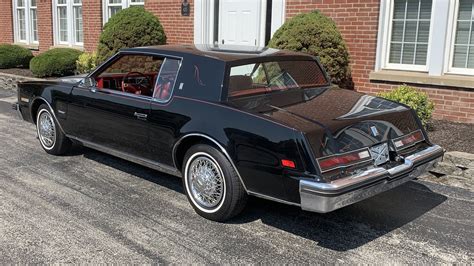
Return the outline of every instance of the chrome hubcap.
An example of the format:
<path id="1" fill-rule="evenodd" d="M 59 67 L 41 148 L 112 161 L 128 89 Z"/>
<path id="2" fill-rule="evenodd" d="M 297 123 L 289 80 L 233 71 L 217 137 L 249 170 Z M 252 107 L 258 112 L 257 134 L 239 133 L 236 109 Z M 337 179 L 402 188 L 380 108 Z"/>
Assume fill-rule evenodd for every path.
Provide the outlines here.
<path id="1" fill-rule="evenodd" d="M 224 187 L 223 179 L 223 175 L 219 167 L 210 159 L 204 156 L 199 156 L 192 161 L 188 171 L 188 180 L 190 185 L 191 195 L 198 204 L 206 208 L 212 208 L 218 205 L 222 199 Z"/>
<path id="2" fill-rule="evenodd" d="M 44 111 L 40 114 L 38 121 L 38 132 L 41 143 L 47 148 L 50 148 L 54 146 L 56 139 L 56 131 L 54 122 L 51 116 L 48 112 Z"/>

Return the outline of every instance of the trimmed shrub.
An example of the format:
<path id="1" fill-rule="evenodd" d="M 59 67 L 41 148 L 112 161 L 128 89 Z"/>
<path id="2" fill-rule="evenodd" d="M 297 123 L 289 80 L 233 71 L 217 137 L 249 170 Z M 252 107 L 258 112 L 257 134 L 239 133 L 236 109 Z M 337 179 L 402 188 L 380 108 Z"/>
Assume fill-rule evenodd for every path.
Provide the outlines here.
<path id="1" fill-rule="evenodd" d="M 151 13 L 147 11 L 142 7 L 130 7 L 119 12 L 112 17 L 110 19 L 105 25 L 100 37 L 97 50 L 98 62 L 102 62 L 123 48 L 127 48 L 143 46 L 160 45 L 166 43 L 166 36 L 162 26 L 157 17 Z"/>
<path id="2" fill-rule="evenodd" d="M 298 15 L 286 21 L 275 33 L 269 43 L 269 47 L 307 53 L 319 57 L 321 63 L 329 74 L 332 82 L 342 87 L 350 87 L 352 86 L 349 62 L 350 60 L 347 47 L 334 21 L 317 10 L 312 12 Z"/>
<path id="3" fill-rule="evenodd" d="M 379 93 L 378 96 L 382 97 L 386 99 L 405 104 L 415 110 L 417 114 L 424 126 L 427 126 L 431 119 L 432 113 L 434 110 L 434 103 L 429 99 L 427 94 L 415 88 L 406 85 L 402 85 L 392 91 Z"/>
<path id="4" fill-rule="evenodd" d="M 30 69 L 35 76 L 39 77 L 62 76 L 73 75 L 76 69 L 76 62 L 82 53 L 81 51 L 75 49 L 69 48 L 56 48 L 47 51 L 33 58 L 30 63 Z"/>
<path id="5" fill-rule="evenodd" d="M 28 68 L 30 61 L 33 57 L 32 52 L 28 49 L 17 45 L 3 44 L 0 47 L 0 69 L 13 68 L 20 67 L 24 68 Z"/>
<path id="6" fill-rule="evenodd" d="M 76 62 L 76 67 L 77 73 L 82 74 L 90 73 L 93 70 L 97 67 L 97 55 L 94 51 L 93 53 L 85 53 L 81 54 Z"/>

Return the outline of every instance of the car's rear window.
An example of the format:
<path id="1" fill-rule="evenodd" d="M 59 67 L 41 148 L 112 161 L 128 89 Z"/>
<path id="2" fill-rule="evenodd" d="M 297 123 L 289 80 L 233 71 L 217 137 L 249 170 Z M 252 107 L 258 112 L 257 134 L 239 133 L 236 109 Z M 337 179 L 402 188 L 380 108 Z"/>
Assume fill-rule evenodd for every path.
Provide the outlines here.
<path id="1" fill-rule="evenodd" d="M 322 70 L 316 61 L 275 61 L 233 66 L 230 70 L 228 89 L 228 98 L 232 98 L 250 96 L 265 94 L 293 89 L 302 89 L 319 87 L 327 85 L 328 82 Z"/>

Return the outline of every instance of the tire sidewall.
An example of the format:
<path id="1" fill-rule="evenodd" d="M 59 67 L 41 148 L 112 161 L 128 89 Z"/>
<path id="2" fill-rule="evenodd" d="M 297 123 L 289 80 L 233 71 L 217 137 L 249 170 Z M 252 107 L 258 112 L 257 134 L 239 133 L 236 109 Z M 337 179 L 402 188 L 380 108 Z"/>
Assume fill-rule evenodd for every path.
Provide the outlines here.
<path id="1" fill-rule="evenodd" d="M 232 167 L 222 153 L 213 147 L 203 144 L 199 144 L 190 148 L 190 150 L 186 153 L 183 166 L 183 186 L 187 197 L 192 206 L 197 213 L 205 218 L 217 221 L 221 220 L 221 217 L 226 216 L 229 211 L 233 195 L 232 194 L 232 182 L 230 177 L 231 173 L 227 167 Z M 193 198 L 190 187 L 188 183 L 188 169 L 193 159 L 200 155 L 207 154 L 209 159 L 213 160 L 220 169 L 223 175 L 224 189 L 224 194 L 218 206 L 210 210 L 206 210 L 197 204 Z"/>
<path id="2" fill-rule="evenodd" d="M 36 127 L 38 136 L 40 143 L 40 144 L 45 151 L 50 152 L 54 150 L 57 147 L 58 143 L 58 137 L 59 139 L 58 132 L 58 127 L 56 122 L 50 110 L 45 106 L 47 105 L 41 105 L 38 111 L 36 119 Z M 40 128 L 40 117 L 44 112 L 48 113 L 50 115 L 54 125 L 55 129 L 55 140 L 54 144 L 50 147 L 47 147 L 43 142 L 41 138 L 40 131 L 39 126 Z"/>

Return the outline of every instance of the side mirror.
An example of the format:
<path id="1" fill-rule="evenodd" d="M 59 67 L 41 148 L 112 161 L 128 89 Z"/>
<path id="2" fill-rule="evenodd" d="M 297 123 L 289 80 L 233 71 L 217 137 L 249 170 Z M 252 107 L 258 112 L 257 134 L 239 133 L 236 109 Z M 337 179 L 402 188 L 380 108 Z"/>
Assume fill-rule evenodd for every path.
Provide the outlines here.
<path id="1" fill-rule="evenodd" d="M 92 88 L 96 87 L 97 83 L 95 79 L 91 77 L 85 77 L 84 80 L 83 78 L 79 84 L 81 87 L 88 88 Z"/>

